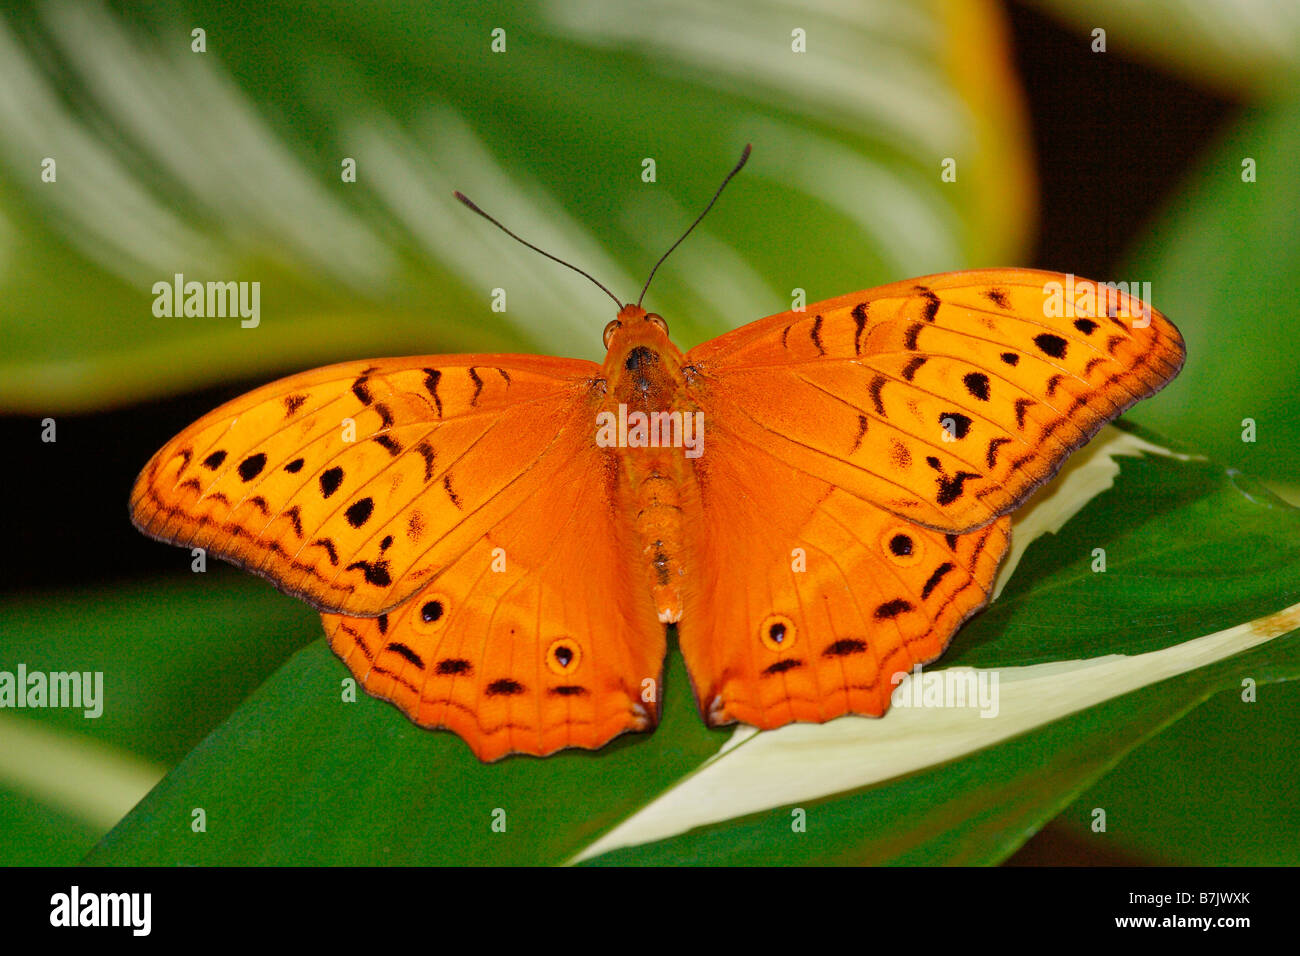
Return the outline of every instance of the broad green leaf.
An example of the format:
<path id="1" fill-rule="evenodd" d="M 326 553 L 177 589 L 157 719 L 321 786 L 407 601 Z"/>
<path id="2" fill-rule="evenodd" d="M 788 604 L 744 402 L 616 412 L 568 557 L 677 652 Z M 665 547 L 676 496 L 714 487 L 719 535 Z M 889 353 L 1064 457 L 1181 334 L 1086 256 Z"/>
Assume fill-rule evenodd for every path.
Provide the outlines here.
<path id="1" fill-rule="evenodd" d="M 0 408 L 42 412 L 103 406 L 240 378 L 372 355 L 514 348 L 596 357 L 611 304 L 588 283 L 509 240 L 452 199 L 460 188 L 521 234 L 589 270 L 625 299 L 634 298 L 650 265 L 696 214 L 747 141 L 756 147 L 750 168 L 657 280 L 648 302 L 668 317 L 682 346 L 791 305 L 792 289 L 805 289 L 810 301 L 913 275 L 1020 259 L 1033 198 L 1022 116 L 999 12 L 989 0 L 876 0 L 839 8 L 770 1 L 744 12 L 712 3 L 541 0 L 500 8 L 466 0 L 369 5 L 336 0 L 302 11 L 281 0 L 250 7 L 191 0 L 180 3 L 12 3 L 0 16 L 0 312 L 6 347 L 0 363 Z M 155 286 L 179 275 L 197 282 L 259 281 L 259 323 L 250 329 L 233 317 L 155 317 Z M 794 29 L 806 31 L 807 53 L 792 50 Z M 940 180 L 944 159 L 956 162 L 954 183 Z M 506 290 L 506 311 L 492 311 L 494 289 Z M 346 159 L 356 160 L 356 182 L 342 180 Z M 505 30 L 505 52 L 491 50 L 496 28 Z M 206 30 L 204 52 L 193 51 L 195 28 Z M 645 160 L 655 161 L 655 181 L 642 181 Z M 46 159 L 54 161 L 55 182 L 41 179 Z"/>
<path id="2" fill-rule="evenodd" d="M 1186 339 L 1188 359 L 1183 370 L 1158 401 L 1135 407 L 1130 418 L 1190 444 L 1227 464 L 1276 483 L 1291 497 L 1300 492 L 1300 418 L 1295 413 L 1295 336 L 1300 324 L 1300 302 L 1294 282 L 1300 271 L 1300 179 L 1295 174 L 1295 158 L 1300 152 L 1300 99 L 1252 110 L 1210 151 L 1208 158 L 1174 197 L 1122 271 L 1123 279 L 1150 282 L 1153 302 L 1176 323 Z M 1243 181 L 1248 160 L 1254 164 L 1254 181 Z"/>
<path id="3" fill-rule="evenodd" d="M 1289 0 L 1095 0 L 1086 4 L 1062 0 L 1035 0 L 1035 4 L 1076 27 L 1087 36 L 1079 42 L 1094 43 L 1096 29 L 1105 30 L 1105 55 L 1152 58 L 1193 82 L 1210 85 L 1235 96 L 1260 97 L 1295 89 L 1300 78 L 1300 8 Z"/>
<path id="4" fill-rule="evenodd" d="M 1300 594 L 1300 514 L 1252 483 L 1194 455 L 1164 452 L 1138 432 L 1111 428 L 1091 444 L 1017 516 L 1017 535 L 1031 537 L 997 602 L 960 632 L 939 673 L 999 675 L 998 716 L 985 720 L 976 709 L 896 707 L 882 720 L 852 718 L 767 732 L 707 730 L 697 717 L 679 657 L 670 655 L 662 725 L 653 735 L 625 737 L 603 751 L 480 765 L 453 735 L 420 731 L 388 705 L 372 700 L 343 702 L 343 669 L 319 641 L 294 657 L 174 770 L 87 858 L 100 864 L 250 863 L 552 863 L 585 861 L 698 862 L 992 862 L 1003 858 L 1138 743 L 1247 672 L 1263 683 L 1296 676 Z M 808 833 L 792 836 L 790 810 L 808 810 Z M 207 832 L 190 829 L 195 806 L 207 812 Z M 1106 551 L 1106 571 L 1092 571 L 1097 547 Z M 504 813 L 505 833 L 491 829 Z"/>
<path id="5" fill-rule="evenodd" d="M 162 775 L 236 708 L 294 649 L 319 636 L 319 617 L 304 605 L 286 599 L 266 583 L 222 566 L 186 580 L 163 580 L 96 591 L 42 593 L 0 603 L 0 670 L 14 675 L 21 664 L 30 672 L 87 672 L 103 674 L 103 713 L 88 719 L 84 709 L 54 708 L 0 711 L 0 865 L 69 865 L 81 858 Z"/>
<path id="6" fill-rule="evenodd" d="M 1242 680 L 1257 677 L 1243 666 L 1232 689 L 1213 698 L 1130 755 L 1063 812 L 1057 821 L 1071 830 L 1118 847 L 1131 856 L 1166 865 L 1297 866 L 1300 862 L 1300 805 L 1294 798 L 1300 787 L 1300 767 L 1288 756 L 1294 753 L 1296 729 L 1300 724 L 1300 681 L 1254 687 L 1255 701 L 1246 701 Z M 1105 835 L 1091 832 L 1093 810 L 1105 809 L 1108 825 Z"/>

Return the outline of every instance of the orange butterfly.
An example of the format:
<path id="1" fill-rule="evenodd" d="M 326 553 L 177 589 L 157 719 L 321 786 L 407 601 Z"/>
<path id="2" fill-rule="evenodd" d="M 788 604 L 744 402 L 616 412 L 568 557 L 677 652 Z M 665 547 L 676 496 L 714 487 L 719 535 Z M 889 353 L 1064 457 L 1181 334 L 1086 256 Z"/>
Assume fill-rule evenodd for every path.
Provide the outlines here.
<path id="1" fill-rule="evenodd" d="M 320 609 L 331 647 L 370 694 L 391 701 L 420 726 L 451 728 L 486 762 L 514 752 L 544 755 L 565 747 L 597 748 L 623 732 L 649 730 L 658 718 L 666 623 L 675 622 L 699 707 L 711 726 L 741 721 L 764 729 L 852 713 L 879 716 L 889 707 L 894 675 L 939 657 L 962 622 L 984 605 L 1009 539 L 1010 513 L 1105 423 L 1173 379 L 1184 359 L 1182 336 L 1162 315 L 1123 293 L 1060 297 L 1067 276 L 1020 268 L 946 273 L 859 292 L 753 322 L 683 354 L 670 340 L 664 318 L 628 303 L 604 331 L 605 363 L 527 355 L 468 355 L 376 359 L 313 370 L 264 386 L 208 414 L 165 445 L 144 468 L 130 498 L 133 521 L 144 533 L 175 545 L 203 547 Z"/>

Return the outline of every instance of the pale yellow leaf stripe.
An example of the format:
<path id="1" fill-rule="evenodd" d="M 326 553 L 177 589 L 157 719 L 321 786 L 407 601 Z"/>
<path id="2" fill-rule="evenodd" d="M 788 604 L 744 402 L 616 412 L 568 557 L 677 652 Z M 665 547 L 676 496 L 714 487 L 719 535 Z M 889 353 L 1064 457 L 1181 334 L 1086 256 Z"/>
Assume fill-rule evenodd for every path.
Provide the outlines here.
<path id="1" fill-rule="evenodd" d="M 8 712 L 0 712 L 0 787 L 15 790 L 107 832 L 161 780 L 166 771 L 165 767 L 82 734 L 46 726 L 42 722 Z"/>

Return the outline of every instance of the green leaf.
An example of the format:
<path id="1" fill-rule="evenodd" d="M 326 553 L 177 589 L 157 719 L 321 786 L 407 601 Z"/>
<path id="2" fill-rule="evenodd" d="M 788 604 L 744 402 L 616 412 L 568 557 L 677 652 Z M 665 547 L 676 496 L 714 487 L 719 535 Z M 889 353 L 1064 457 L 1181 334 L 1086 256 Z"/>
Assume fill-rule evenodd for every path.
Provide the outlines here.
<path id="1" fill-rule="evenodd" d="M 1106 810 L 1108 827 L 1102 839 L 1131 856 L 1164 865 L 1223 866 L 1300 866 L 1300 842 L 1285 835 L 1300 833 L 1300 805 L 1293 797 L 1300 789 L 1300 768 L 1285 756 L 1294 750 L 1296 726 L 1300 726 L 1300 682 L 1257 687 L 1255 701 L 1244 702 L 1241 681 L 1255 675 L 1240 665 L 1234 689 L 1214 697 L 1125 758 L 1114 770 L 1082 795 L 1058 817 L 1058 823 L 1079 834 L 1089 834 L 1094 808 Z"/>
<path id="2" fill-rule="evenodd" d="M 1150 281 L 1153 301 L 1181 329 L 1187 344 L 1187 365 L 1157 402 L 1142 403 L 1130 418 L 1186 442 L 1225 463 L 1296 492 L 1300 463 L 1300 418 L 1295 413 L 1295 334 L 1300 325 L 1300 298 L 1295 293 L 1295 277 L 1300 271 L 1300 223 L 1293 211 L 1300 206 L 1300 181 L 1294 174 L 1295 156 L 1300 153 L 1300 98 L 1252 110 L 1211 150 L 1208 158 L 1170 202 L 1122 272 L 1131 281 Z M 1254 161 L 1256 182 L 1243 182 L 1243 160 Z M 1245 441 L 1249 422 L 1254 422 L 1253 441 Z"/>
<path id="3" fill-rule="evenodd" d="M 5 330 L 0 407 L 43 413 L 100 406 L 340 359 L 407 352 L 534 349 L 596 358 L 610 304 L 586 282 L 516 244 L 454 201 L 459 187 L 521 234 L 584 267 L 626 299 L 702 205 L 748 140 L 756 149 L 745 175 L 657 279 L 650 300 L 685 346 L 790 305 L 792 288 L 805 288 L 811 301 L 917 274 L 1017 260 L 1022 250 L 1033 199 L 1022 115 L 1000 19 L 984 4 L 875 0 L 842 11 L 775 2 L 745 14 L 664 2 L 525 3 L 503 10 L 468 0 L 369 7 L 335 0 L 302 17 L 297 5 L 274 0 L 254 8 L 207 2 L 114 5 L 15 3 L 0 18 L 0 304 Z M 259 281 L 260 323 L 245 329 L 238 318 L 154 317 L 155 287 L 178 274 L 190 281 Z M 815 55 L 792 52 L 792 24 L 804 29 Z M 195 24 L 206 30 L 206 53 L 190 49 Z M 939 178 L 944 158 L 958 162 L 955 183 Z M 489 47 L 496 27 L 506 29 L 506 53 Z M 507 290 L 507 312 L 490 309 L 496 288 Z M 356 183 L 341 180 L 345 157 L 357 162 Z M 46 158 L 56 160 L 56 182 L 40 178 Z M 646 158 L 656 161 L 655 183 L 641 181 Z"/>
<path id="4" fill-rule="evenodd" d="M 0 670 L 13 674 L 21 664 L 30 672 L 86 672 L 103 674 L 102 714 L 87 718 L 84 709 L 0 710 L 0 865 L 70 865 L 78 860 L 178 761 L 224 719 L 297 648 L 320 635 L 319 617 L 307 607 L 286 599 L 266 583 L 222 566 L 209 569 L 198 586 L 193 577 L 121 585 L 100 591 L 46 592 L 0 603 Z"/>
<path id="5" fill-rule="evenodd" d="M 941 673 L 998 676 L 997 717 L 984 720 L 974 708 L 895 706 L 885 719 L 849 718 L 769 732 L 707 730 L 696 714 L 677 653 L 670 654 L 662 724 L 653 735 L 624 737 L 606 750 L 479 764 L 451 734 L 422 732 L 378 700 L 343 703 L 343 670 L 320 641 L 298 654 L 174 770 L 91 854 L 88 862 L 108 864 L 251 863 L 558 863 L 592 859 L 610 862 L 992 862 L 1003 858 L 1135 745 L 1247 672 L 1262 684 L 1296 676 L 1300 594 L 1300 513 L 1239 476 L 1198 458 L 1162 451 L 1135 430 L 1106 430 L 1016 517 L 1018 561 L 999 600 L 958 635 Z M 808 833 L 792 834 L 790 810 L 808 811 Z M 206 832 L 190 828 L 195 807 L 206 811 Z M 1097 547 L 1106 550 L 1106 572 L 1093 572 Z M 491 829 L 504 813 L 505 833 Z"/>

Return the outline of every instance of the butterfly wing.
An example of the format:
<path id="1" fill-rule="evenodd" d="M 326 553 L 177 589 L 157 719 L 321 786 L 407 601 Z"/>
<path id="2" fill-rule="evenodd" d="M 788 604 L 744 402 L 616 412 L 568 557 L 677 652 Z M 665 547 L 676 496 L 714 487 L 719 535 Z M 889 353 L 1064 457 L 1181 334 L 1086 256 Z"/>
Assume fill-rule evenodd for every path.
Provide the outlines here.
<path id="1" fill-rule="evenodd" d="M 1184 358 L 1181 336 L 1163 316 L 1124 294 L 1100 303 L 1071 302 L 1070 315 L 1052 315 L 1050 283 L 1068 284 L 1067 276 L 1026 270 L 987 270 L 928 277 L 848 296 L 756 322 L 690 351 L 685 358 L 693 398 L 705 412 L 706 450 L 696 462 L 698 505 L 685 521 L 687 554 L 697 571 L 686 590 L 679 637 L 703 713 L 714 725 L 739 720 L 768 729 L 796 720 L 823 721 L 847 712 L 878 715 L 886 711 L 896 675 L 940 655 L 964 620 L 984 605 L 1008 543 L 1010 512 L 1106 422 L 1174 377 Z"/>
<path id="2" fill-rule="evenodd" d="M 197 547 L 269 579 L 278 587 L 322 610 L 370 617 L 395 608 L 466 551 L 532 493 L 568 466 L 556 447 L 557 436 L 570 425 L 599 369 L 593 363 L 526 356 L 485 355 L 387 359 L 340 364 L 302 373 L 259 388 L 206 415 L 170 441 L 146 464 L 133 489 L 130 506 L 135 526 L 154 538 L 186 547 Z"/>
<path id="3" fill-rule="evenodd" d="M 406 603 L 376 619 L 323 615 L 331 646 L 370 694 L 391 701 L 420 726 L 453 729 L 486 762 L 510 753 L 548 754 L 564 747 L 598 748 L 620 733 L 650 729 L 658 720 L 658 690 L 666 647 L 664 627 L 658 621 L 643 567 L 632 562 L 637 550 L 628 525 L 610 520 L 618 510 L 613 450 L 594 446 L 592 417 L 585 414 L 560 436 L 554 449 L 567 465 Z"/>
<path id="4" fill-rule="evenodd" d="M 798 468 L 907 519 L 939 530 L 959 533 L 978 528 L 1013 509 L 1104 424 L 1167 383 L 1181 367 L 1184 353 L 1181 335 L 1164 316 L 1127 294 L 1063 275 L 1032 270 L 978 270 L 925 277 L 811 305 L 804 311 L 771 316 L 697 347 L 686 355 L 700 400 L 746 444 L 771 449 Z M 1089 300 L 1076 290 L 1101 290 Z"/>
<path id="5" fill-rule="evenodd" d="M 686 553 L 707 574 L 689 579 L 678 634 L 703 716 L 713 726 L 738 721 L 767 729 L 795 721 L 822 722 L 849 712 L 879 716 L 887 710 L 897 675 L 939 656 L 963 622 L 985 604 L 1008 543 L 1010 518 L 1004 517 L 968 534 L 943 533 L 919 526 L 801 471 L 769 450 L 756 450 L 719 423 L 709 431 L 700 465 L 700 506 L 686 521 Z"/>

